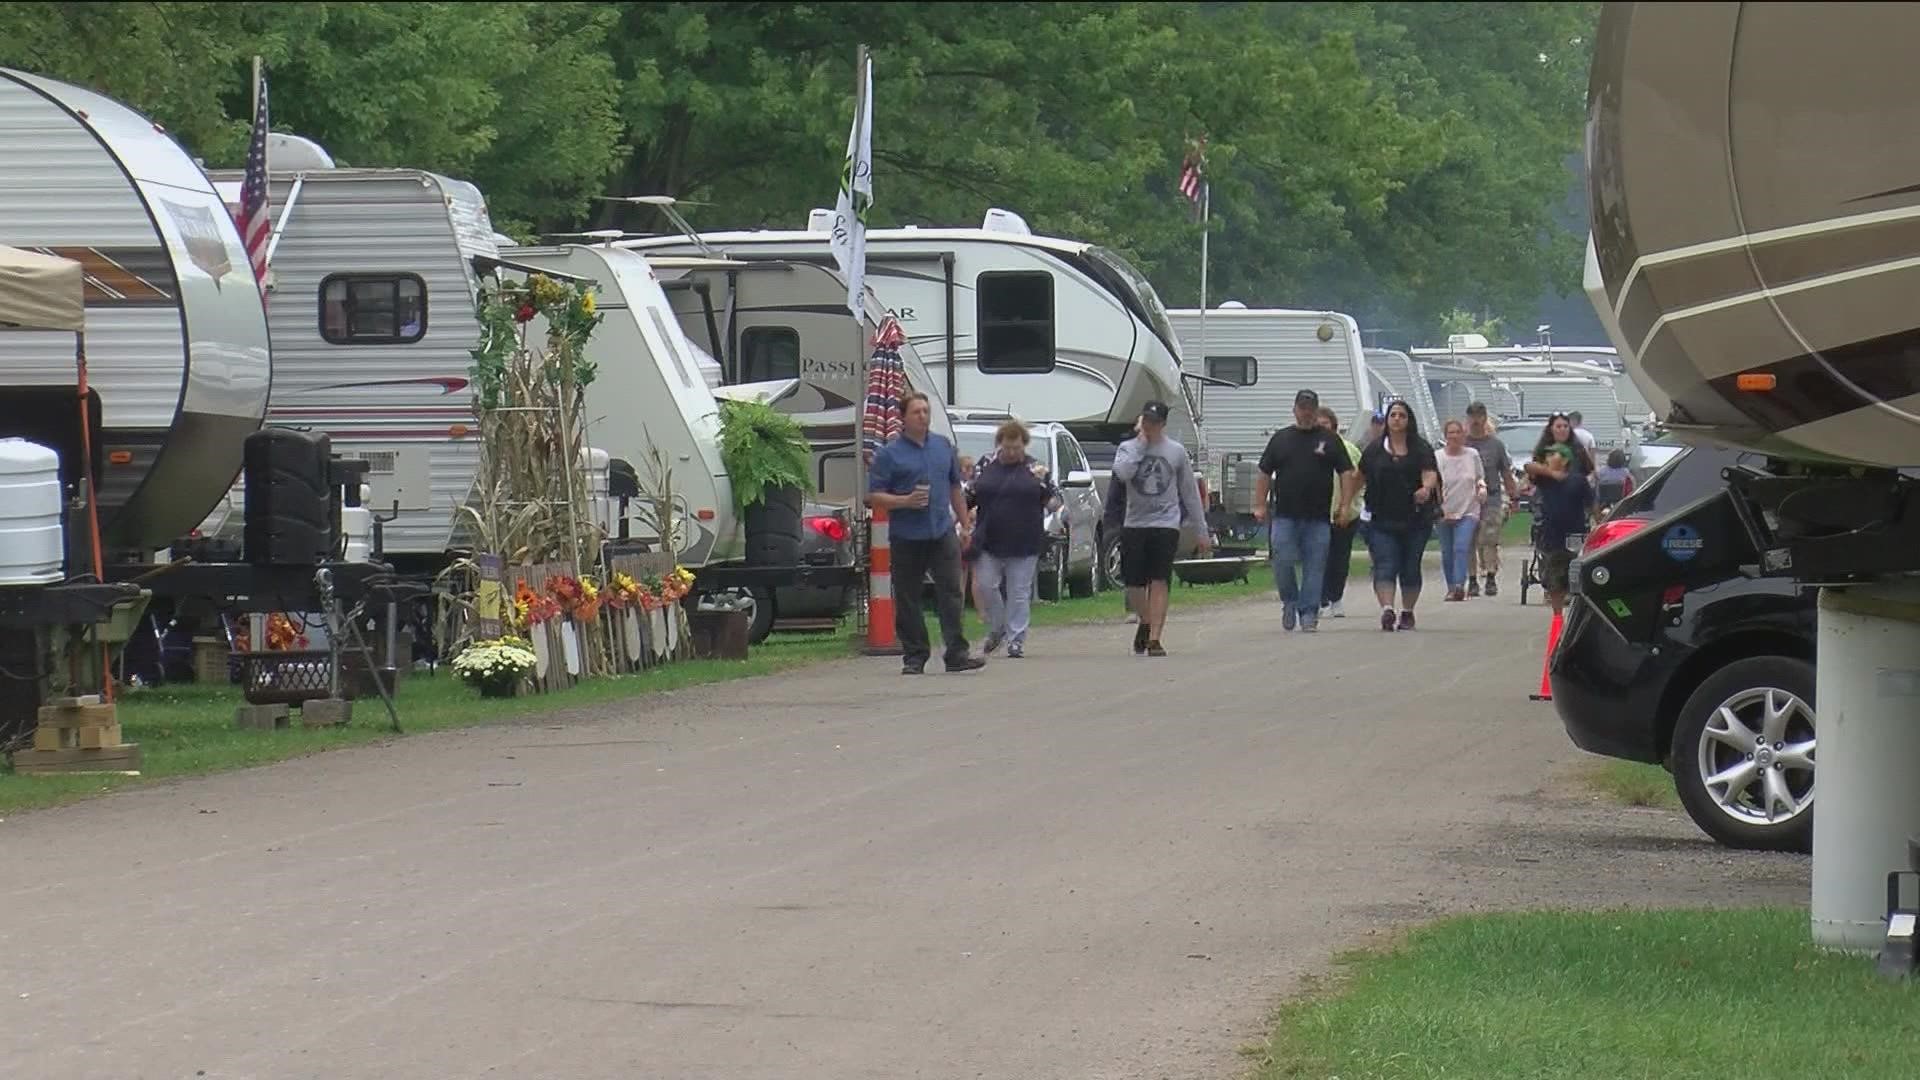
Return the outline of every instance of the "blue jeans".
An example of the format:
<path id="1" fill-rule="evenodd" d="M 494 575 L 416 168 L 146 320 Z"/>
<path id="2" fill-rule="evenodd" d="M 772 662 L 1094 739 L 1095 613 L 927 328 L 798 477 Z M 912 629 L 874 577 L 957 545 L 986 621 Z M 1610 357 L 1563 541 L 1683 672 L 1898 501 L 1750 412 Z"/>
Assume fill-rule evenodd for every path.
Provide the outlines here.
<path id="1" fill-rule="evenodd" d="M 1447 586 L 1451 590 L 1464 589 L 1469 575 L 1470 560 L 1478 525 L 1478 517 L 1467 516 L 1453 522 L 1441 521 L 1436 525 L 1440 543 L 1443 572 Z"/>
<path id="2" fill-rule="evenodd" d="M 1330 522 L 1325 519 L 1276 517 L 1270 521 L 1270 552 L 1275 583 L 1281 602 L 1295 611 L 1301 625 L 1315 625 L 1319 616 L 1324 575 L 1331 536 Z"/>
<path id="3" fill-rule="evenodd" d="M 1403 597 L 1409 593 L 1417 594 L 1422 586 L 1422 556 L 1432 533 L 1432 523 L 1413 525 L 1384 525 L 1376 519 L 1369 527 L 1367 538 L 1373 569 L 1373 579 L 1376 589 L 1391 589 L 1397 582 Z"/>

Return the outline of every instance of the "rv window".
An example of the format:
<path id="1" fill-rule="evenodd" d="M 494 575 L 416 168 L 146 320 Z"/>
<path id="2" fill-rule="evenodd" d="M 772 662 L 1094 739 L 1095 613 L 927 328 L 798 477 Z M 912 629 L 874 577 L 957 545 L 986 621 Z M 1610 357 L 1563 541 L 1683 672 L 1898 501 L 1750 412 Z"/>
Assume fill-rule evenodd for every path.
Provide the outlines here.
<path id="1" fill-rule="evenodd" d="M 427 299 L 424 281 L 414 274 L 339 274 L 327 276 L 320 284 L 320 333 L 325 342 L 342 345 L 406 344 L 419 341 L 424 335 L 427 322 Z"/>
<path id="2" fill-rule="evenodd" d="M 991 271 L 980 274 L 976 280 L 977 366 L 984 373 L 1049 373 L 1055 368 L 1054 283 L 1051 272 Z"/>
<path id="3" fill-rule="evenodd" d="M 1247 356 L 1206 356 L 1206 372 L 1209 377 L 1241 386 L 1253 385 L 1257 380 L 1257 363 L 1254 357 Z"/>
<path id="4" fill-rule="evenodd" d="M 742 368 L 741 382 L 757 382 L 781 379 L 798 379 L 800 375 L 800 340 L 796 330 L 783 326 L 755 326 L 742 331 L 740 349 Z"/>

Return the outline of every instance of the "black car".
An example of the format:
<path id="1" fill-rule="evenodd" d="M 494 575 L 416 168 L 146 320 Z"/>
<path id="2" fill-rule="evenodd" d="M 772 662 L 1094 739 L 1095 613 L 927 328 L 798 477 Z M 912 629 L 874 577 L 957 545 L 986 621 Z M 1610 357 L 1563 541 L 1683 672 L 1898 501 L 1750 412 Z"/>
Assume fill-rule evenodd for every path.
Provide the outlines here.
<path id="1" fill-rule="evenodd" d="M 1816 612 L 1814 592 L 1789 580 L 1751 575 L 1759 553 L 1727 494 L 1721 470 L 1739 461 L 1764 466 L 1762 457 L 1735 449 L 1702 446 L 1685 449 L 1640 484 L 1591 534 L 1573 569 L 1573 593 L 1563 633 L 1549 666 L 1553 702 L 1573 743 L 1593 753 L 1666 766 L 1688 815 L 1712 838 L 1730 847 L 1809 851 L 1812 834 Z"/>

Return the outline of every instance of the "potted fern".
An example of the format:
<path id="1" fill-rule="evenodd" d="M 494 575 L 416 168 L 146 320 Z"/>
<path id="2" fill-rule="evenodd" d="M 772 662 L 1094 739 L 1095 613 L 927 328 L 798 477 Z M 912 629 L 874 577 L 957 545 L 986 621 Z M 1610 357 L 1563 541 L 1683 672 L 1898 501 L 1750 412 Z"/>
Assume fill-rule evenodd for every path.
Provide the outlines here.
<path id="1" fill-rule="evenodd" d="M 810 487 L 811 450 L 798 423 L 762 402 L 726 400 L 721 403 L 721 454 L 744 525 L 747 563 L 757 565 L 796 565 L 801 557 L 802 497 Z"/>

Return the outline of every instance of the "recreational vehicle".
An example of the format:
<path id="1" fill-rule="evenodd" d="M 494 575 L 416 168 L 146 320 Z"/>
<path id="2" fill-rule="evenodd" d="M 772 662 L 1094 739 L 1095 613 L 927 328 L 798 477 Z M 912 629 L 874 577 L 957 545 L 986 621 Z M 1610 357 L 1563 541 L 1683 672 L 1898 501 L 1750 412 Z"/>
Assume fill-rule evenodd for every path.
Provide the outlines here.
<path id="1" fill-rule="evenodd" d="M 1293 423 L 1293 402 L 1300 389 L 1314 389 L 1322 405 L 1333 409 L 1350 435 L 1365 432 L 1367 405 L 1366 377 L 1359 330 L 1353 318 L 1337 312 L 1285 309 L 1252 309 L 1232 300 L 1213 310 L 1182 309 L 1169 312 L 1190 382 L 1199 403 L 1208 457 L 1203 467 L 1218 495 L 1230 535 L 1245 535 L 1251 525 L 1254 468 L 1273 433 Z"/>
<path id="2" fill-rule="evenodd" d="M 0 243 L 72 260 L 84 269 L 87 385 L 93 412 L 101 534 L 110 558 L 141 562 L 190 533 L 240 472 L 244 439 L 259 428 L 268 404 L 270 361 L 266 316 L 246 252 L 214 186 L 189 156 L 157 125 L 107 97 L 44 77 L 0 68 Z M 80 447 L 74 334 L 49 330 L 16 330 L 0 336 L 0 436 L 19 435 L 60 451 L 68 481 L 77 477 Z"/>
<path id="3" fill-rule="evenodd" d="M 481 452 L 468 388 L 471 351 L 480 337 L 474 302 L 480 278 L 474 259 L 495 257 L 499 251 L 483 197 L 474 185 L 422 170 L 335 168 L 324 150 L 283 136 L 268 185 L 273 222 L 268 310 L 276 365 L 268 423 L 325 430 L 338 452 L 369 461 L 366 504 L 384 517 L 384 556 L 402 569 L 431 569 L 455 543 L 456 508 L 468 500 Z M 209 518 L 204 531 L 233 533 L 239 518 L 239 489 Z M 241 173 L 214 173 L 215 183 L 230 204 L 238 205 Z"/>
<path id="4" fill-rule="evenodd" d="M 1395 399 L 1407 402 L 1413 410 L 1416 422 L 1423 433 L 1438 433 L 1441 429 L 1442 418 L 1436 407 L 1431 388 L 1419 365 L 1405 353 L 1396 350 L 1366 349 L 1364 353 L 1369 379 L 1369 396 L 1367 400 L 1372 412 L 1383 414 L 1388 403 Z M 1460 413 L 1451 415 L 1464 416 L 1463 408 Z"/>
<path id="5" fill-rule="evenodd" d="M 602 324 L 586 347 L 598 373 L 586 395 L 586 442 L 635 475 L 641 495 L 605 521 L 609 534 L 641 542 L 659 551 L 671 545 L 678 563 L 694 570 L 702 592 L 731 592 L 747 602 L 751 640 L 758 642 L 774 627 L 833 626 L 845 614 L 855 595 L 846 511 L 829 505 L 809 504 L 805 518 L 804 575 L 786 567 L 727 585 L 745 554 L 745 537 L 720 449 L 720 400 L 730 397 L 786 402 L 804 396 L 803 380 L 777 373 L 756 382 L 726 384 L 723 368 L 684 332 L 672 301 L 697 292 L 683 276 L 663 281 L 640 253 L 605 245 L 511 248 L 489 265 L 495 274 L 514 277 L 536 272 L 595 283 Z M 671 487 L 674 510 L 670 534 L 653 507 L 650 495 Z M 852 323 L 841 308 L 836 327 L 844 333 Z M 770 272 L 752 265 L 743 269 L 757 277 Z"/>
<path id="6" fill-rule="evenodd" d="M 1096 245 L 1034 235 L 1020 216 L 996 208 L 975 229 L 889 229 L 868 231 L 866 281 L 910 336 L 947 406 L 1006 411 L 1030 420 L 1063 422 L 1078 436 L 1097 468 L 1111 459 L 1111 447 L 1129 436 L 1143 404 L 1158 398 L 1185 415 L 1173 423 L 1198 432 L 1180 368 L 1179 349 L 1164 308 L 1149 282 L 1118 254 Z M 737 260 L 812 261 L 831 265 L 829 213 L 816 210 L 806 231 L 734 231 L 622 241 L 625 245 L 653 254 L 714 254 Z"/>
<path id="7" fill-rule="evenodd" d="M 1429 388 L 1438 420 L 1465 416 L 1468 405 L 1477 401 L 1487 406 L 1490 416 L 1502 420 L 1520 415 L 1521 407 L 1517 397 L 1504 380 L 1473 366 L 1415 361 Z"/>
<path id="8" fill-rule="evenodd" d="M 1349 434 L 1365 431 L 1365 414 L 1370 404 L 1359 330 L 1352 317 L 1336 312 L 1287 309 L 1255 309 L 1230 301 L 1203 314 L 1199 309 L 1176 309 L 1169 312 L 1189 375 L 1204 376 L 1196 392 L 1211 454 L 1218 456 L 1259 454 L 1272 432 L 1291 423 L 1294 397 L 1302 388 L 1316 391 L 1322 404 L 1336 412 Z"/>
<path id="9" fill-rule="evenodd" d="M 1645 3 L 1606 6 L 1590 86 L 1589 180 L 1592 234 L 1586 268 L 1586 291 L 1641 386 L 1659 390 L 1669 427 L 1682 437 L 1717 440 L 1793 458 L 1900 467 L 1920 464 L 1920 373 L 1911 350 L 1920 333 L 1920 308 L 1911 301 L 1920 278 L 1913 224 L 1920 219 L 1915 147 L 1908 138 L 1917 85 L 1908 54 L 1920 26 L 1920 10 L 1910 5 L 1706 4 L 1675 8 Z"/>
<path id="10" fill-rule="evenodd" d="M 862 375 L 877 332 L 889 313 L 870 287 L 865 292 L 865 316 L 856 323 L 846 310 L 846 281 L 832 265 L 800 260 L 738 260 L 693 256 L 654 255 L 644 257 L 665 288 L 674 318 L 687 339 L 702 346 L 717 361 L 720 386 L 759 389 L 754 393 L 801 424 L 813 446 L 815 490 L 830 502 L 852 504 L 865 494 L 856 491 L 858 431 L 866 396 Z M 934 431 L 952 437 L 942 393 L 911 341 L 899 350 L 909 386 L 932 397 Z"/>

